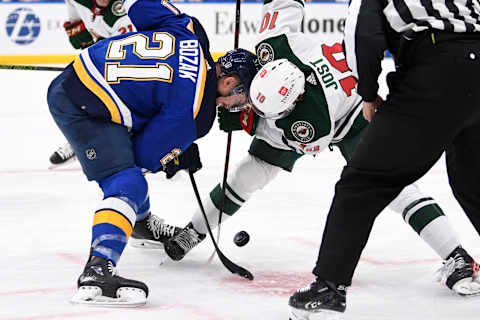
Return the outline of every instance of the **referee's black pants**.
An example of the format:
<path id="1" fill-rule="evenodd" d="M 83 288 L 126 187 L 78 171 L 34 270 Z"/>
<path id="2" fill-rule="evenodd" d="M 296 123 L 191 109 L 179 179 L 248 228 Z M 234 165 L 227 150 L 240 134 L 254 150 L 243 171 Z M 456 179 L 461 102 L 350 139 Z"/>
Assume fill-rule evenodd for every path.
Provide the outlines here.
<path id="1" fill-rule="evenodd" d="M 410 42 L 406 48 L 402 67 L 387 77 L 390 93 L 368 127 L 351 160 L 344 169 L 335 189 L 335 196 L 329 212 L 317 263 L 312 273 L 323 279 L 349 285 L 363 249 L 366 244 L 376 217 L 400 192 L 404 187 L 414 182 L 426 173 L 446 150 L 449 179 L 454 194 L 476 229 L 480 234 L 480 87 L 477 80 L 480 76 L 480 36 L 455 35 L 444 33 L 428 33 Z"/>

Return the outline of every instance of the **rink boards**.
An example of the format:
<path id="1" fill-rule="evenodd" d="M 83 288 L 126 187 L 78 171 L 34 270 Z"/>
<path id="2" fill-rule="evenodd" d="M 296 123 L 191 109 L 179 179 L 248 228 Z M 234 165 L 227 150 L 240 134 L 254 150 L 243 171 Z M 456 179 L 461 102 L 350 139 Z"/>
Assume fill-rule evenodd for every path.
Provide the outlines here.
<path id="1" fill-rule="evenodd" d="M 62 25 L 67 18 L 67 9 L 63 2 L 54 1 L 30 3 L 16 0 L 5 2 L 0 1 L 0 56 L 0 63 L 67 63 L 78 51 L 72 49 Z M 217 54 L 232 49 L 234 40 L 234 32 L 235 6 L 234 2 L 210 2 L 206 3 L 174 3 L 183 12 L 196 16 L 202 23 L 210 38 L 211 51 Z M 340 39 L 344 28 L 346 11 L 347 7 L 344 2 L 317 2 L 306 4 L 306 17 L 303 23 L 303 29 L 305 33 L 317 35 L 322 42 Z M 241 6 L 240 46 L 253 50 L 260 21 L 262 2 L 245 2 Z"/>

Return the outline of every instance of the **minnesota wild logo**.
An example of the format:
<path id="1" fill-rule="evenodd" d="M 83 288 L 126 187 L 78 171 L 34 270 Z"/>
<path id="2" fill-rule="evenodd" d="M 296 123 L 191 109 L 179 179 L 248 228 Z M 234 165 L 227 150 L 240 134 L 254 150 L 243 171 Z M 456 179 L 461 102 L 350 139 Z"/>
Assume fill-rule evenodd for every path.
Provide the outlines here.
<path id="1" fill-rule="evenodd" d="M 274 52 L 272 46 L 267 43 L 261 43 L 257 49 L 257 55 L 259 63 L 263 66 L 264 65 L 274 60 Z"/>
<path id="2" fill-rule="evenodd" d="M 122 16 L 126 14 L 125 8 L 124 8 L 121 0 L 118 0 L 112 3 L 111 9 L 112 13 L 116 16 Z"/>
<path id="3" fill-rule="evenodd" d="M 291 128 L 291 132 L 293 135 L 299 142 L 306 143 L 311 142 L 314 137 L 315 131 L 313 125 L 306 121 L 297 121 L 292 124 Z"/>

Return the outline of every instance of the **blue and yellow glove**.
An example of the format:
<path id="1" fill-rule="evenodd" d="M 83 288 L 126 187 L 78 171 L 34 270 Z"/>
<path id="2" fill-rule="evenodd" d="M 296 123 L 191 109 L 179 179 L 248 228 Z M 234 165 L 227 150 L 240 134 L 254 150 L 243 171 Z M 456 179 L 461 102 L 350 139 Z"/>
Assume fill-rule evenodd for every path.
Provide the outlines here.
<path id="1" fill-rule="evenodd" d="M 194 173 L 202 168 L 202 164 L 200 160 L 199 151 L 197 144 L 193 143 L 175 159 L 167 163 L 164 170 L 166 174 L 167 179 L 171 179 L 179 170 L 187 170 L 190 172 Z"/>

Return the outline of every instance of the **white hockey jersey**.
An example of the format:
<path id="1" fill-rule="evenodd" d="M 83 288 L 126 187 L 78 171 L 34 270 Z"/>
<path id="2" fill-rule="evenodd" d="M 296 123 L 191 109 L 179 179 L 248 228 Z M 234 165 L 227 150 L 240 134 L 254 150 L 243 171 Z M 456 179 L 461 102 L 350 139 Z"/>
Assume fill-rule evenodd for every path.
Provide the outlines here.
<path id="1" fill-rule="evenodd" d="M 65 0 L 68 12 L 68 17 L 69 21 L 82 20 L 84 23 L 86 28 L 97 41 L 100 38 L 109 38 L 113 36 L 137 31 L 127 15 L 123 5 L 122 0 L 113 0 L 104 8 L 97 7 L 95 4 L 95 0 Z"/>
<path id="2" fill-rule="evenodd" d="M 296 106 L 294 110 L 288 117 L 277 120 L 260 119 L 255 134 L 257 138 L 264 140 L 274 147 L 287 150 L 293 150 L 302 154 L 314 154 L 322 151 L 330 144 L 340 141 L 347 134 L 356 118 L 361 114 L 361 97 L 355 93 L 356 81 L 348 67 L 340 43 L 324 44 L 319 38 L 301 33 L 301 24 L 304 17 L 304 0 L 265 0 L 256 48 L 256 52 L 261 66 L 275 59 L 285 58 L 292 62 L 304 72 L 306 80 L 304 97 Z"/>

